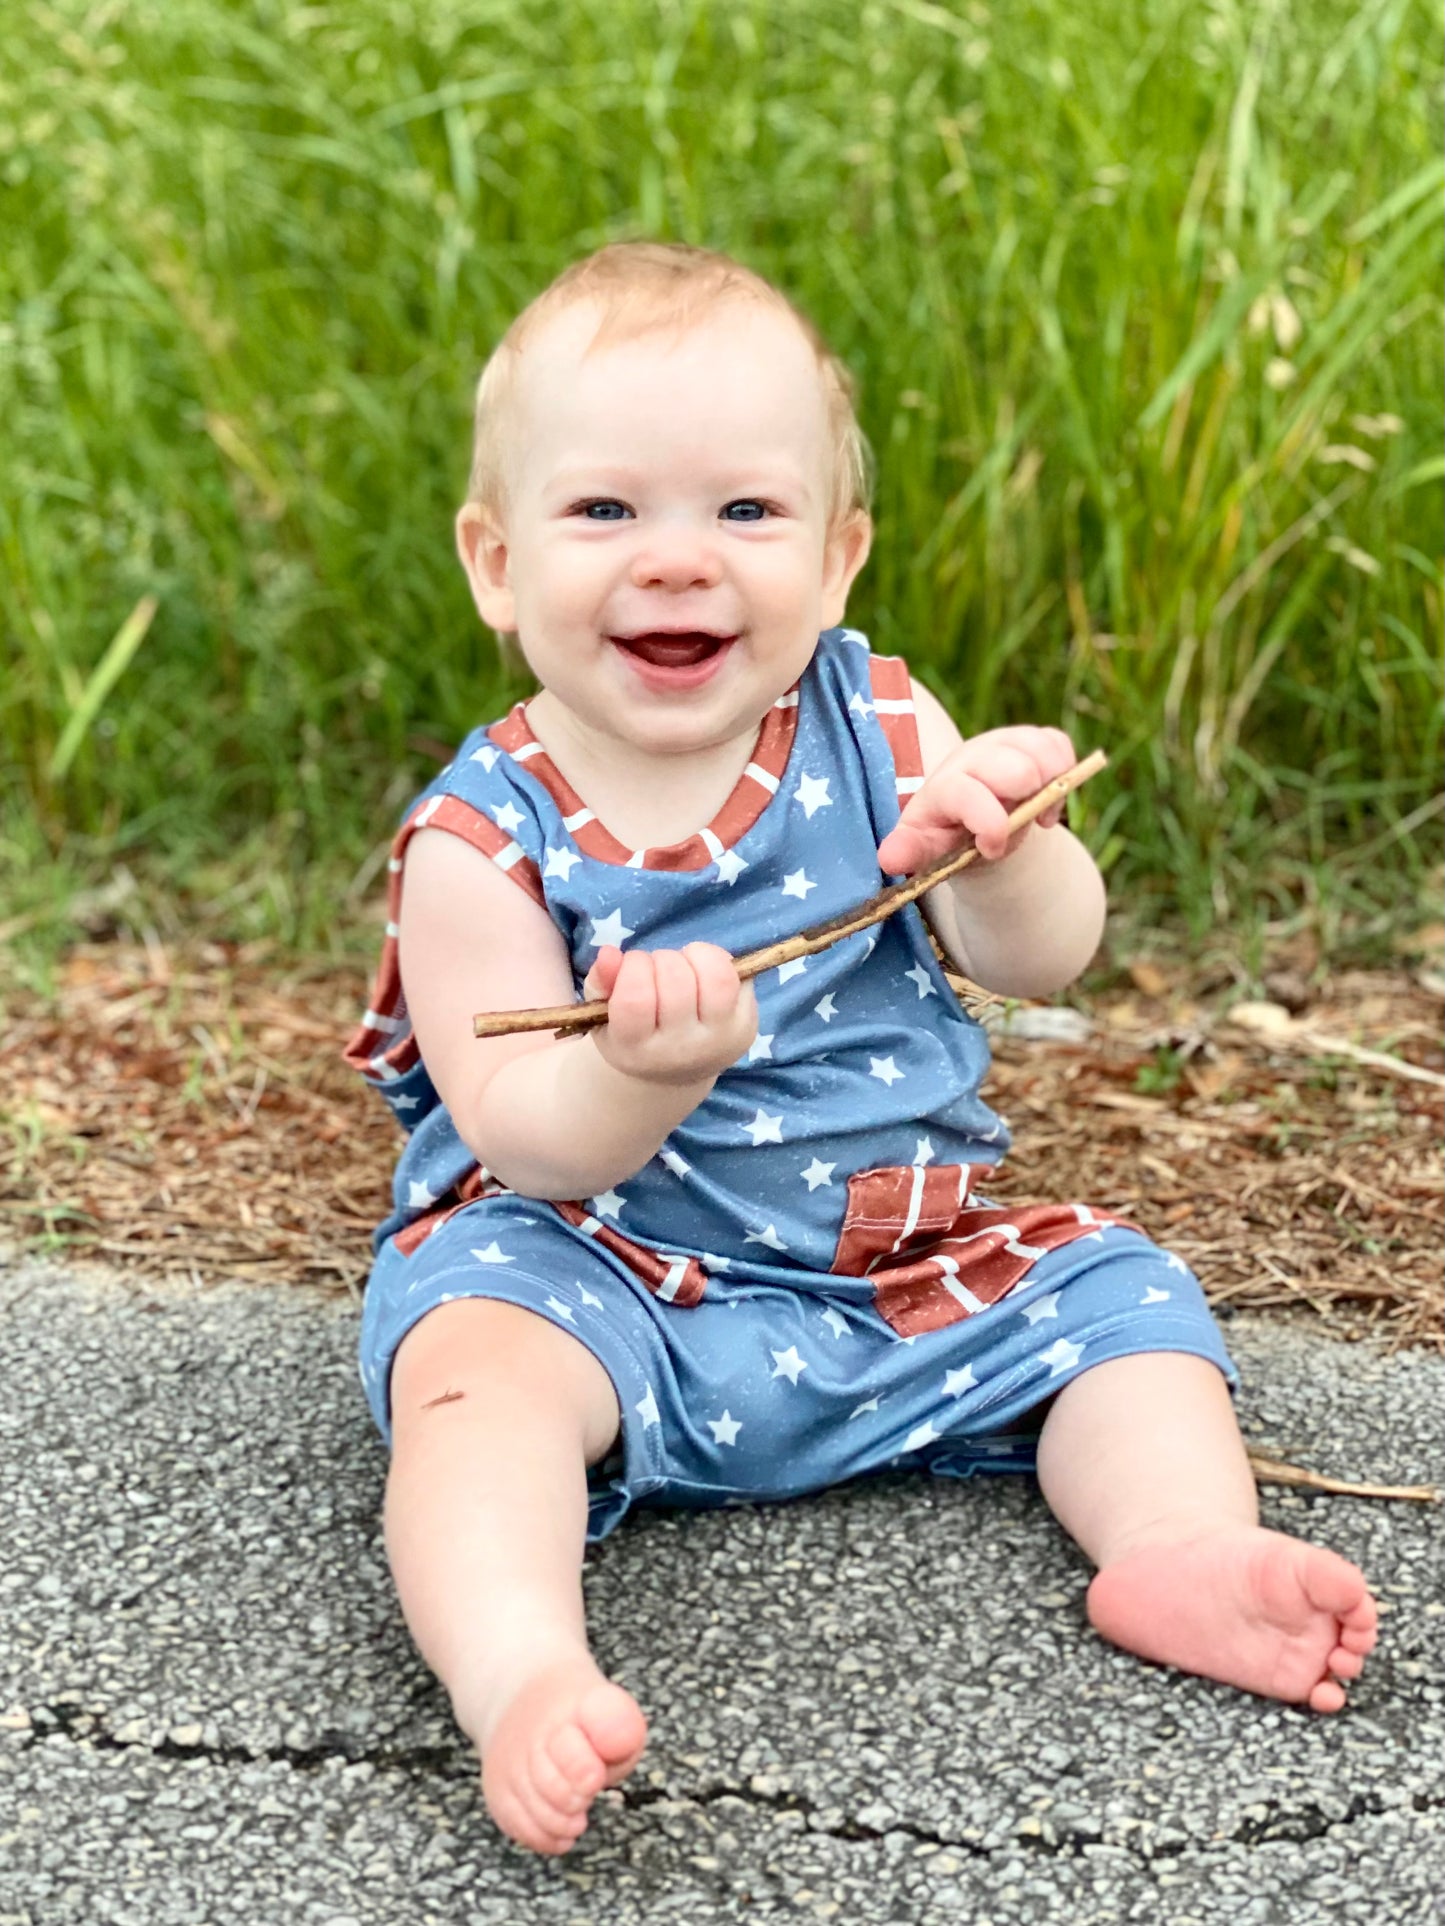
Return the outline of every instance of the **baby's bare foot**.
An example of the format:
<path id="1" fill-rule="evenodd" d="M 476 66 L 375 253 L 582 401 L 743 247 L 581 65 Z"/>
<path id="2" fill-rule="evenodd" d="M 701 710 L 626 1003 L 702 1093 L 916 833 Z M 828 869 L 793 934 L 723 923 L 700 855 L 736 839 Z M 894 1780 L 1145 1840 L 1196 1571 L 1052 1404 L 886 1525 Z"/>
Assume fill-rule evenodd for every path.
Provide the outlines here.
<path id="1" fill-rule="evenodd" d="M 1089 1617 L 1100 1634 L 1138 1655 L 1262 1695 L 1305 1704 L 1320 1712 L 1338 1711 L 1346 1702 L 1343 1681 L 1357 1677 L 1376 1639 L 1377 1610 L 1360 1570 L 1332 1552 L 1261 1527 L 1233 1526 L 1186 1542 L 1147 1545 L 1099 1571 L 1087 1592 Z"/>
<path id="2" fill-rule="evenodd" d="M 566 1853 L 586 1829 L 588 1807 L 601 1788 L 620 1783 L 638 1762 L 646 1741 L 647 1723 L 637 1703 L 624 1689 L 608 1681 L 585 1651 L 558 1658 L 529 1673 L 499 1712 L 494 1712 L 481 1733 L 469 1727 L 482 1755 L 482 1789 L 495 1824 L 519 1843 L 543 1853 Z"/>

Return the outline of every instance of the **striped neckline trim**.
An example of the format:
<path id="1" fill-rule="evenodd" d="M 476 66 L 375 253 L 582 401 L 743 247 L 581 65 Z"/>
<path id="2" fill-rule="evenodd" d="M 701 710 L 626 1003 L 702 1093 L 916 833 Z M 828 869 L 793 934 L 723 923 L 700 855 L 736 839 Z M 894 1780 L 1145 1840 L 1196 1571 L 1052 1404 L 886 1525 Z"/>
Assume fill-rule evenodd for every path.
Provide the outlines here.
<path id="1" fill-rule="evenodd" d="M 524 701 L 518 701 L 504 718 L 487 728 L 487 737 L 537 779 L 547 791 L 576 847 L 588 858 L 620 866 L 651 870 L 688 871 L 703 869 L 736 844 L 757 821 L 776 792 L 785 772 L 797 729 L 800 682 L 776 700 L 762 720 L 750 760 L 721 808 L 707 826 L 675 845 L 631 849 L 610 833 L 561 773 L 527 722 Z"/>

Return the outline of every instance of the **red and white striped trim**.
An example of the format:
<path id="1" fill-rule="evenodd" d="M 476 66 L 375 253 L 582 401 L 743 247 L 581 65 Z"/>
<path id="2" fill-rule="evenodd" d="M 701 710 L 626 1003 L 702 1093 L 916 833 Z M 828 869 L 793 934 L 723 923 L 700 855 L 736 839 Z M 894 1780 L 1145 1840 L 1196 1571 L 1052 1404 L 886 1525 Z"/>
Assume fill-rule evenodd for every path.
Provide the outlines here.
<path id="1" fill-rule="evenodd" d="M 563 776 L 532 730 L 522 701 L 487 731 L 490 739 L 528 769 L 547 789 L 578 849 L 592 859 L 625 867 L 674 872 L 706 868 L 753 826 L 777 790 L 785 772 L 798 724 L 798 689 L 796 685 L 773 703 L 762 721 L 750 761 L 710 825 L 677 844 L 632 850 L 609 832 Z"/>
<path id="2" fill-rule="evenodd" d="M 848 1204 L 832 1262 L 834 1272 L 871 1279 L 877 1311 L 903 1337 L 950 1325 L 999 1301 L 1022 1281 L 1035 1262 L 1047 1252 L 1108 1227 L 1138 1228 L 1120 1219 L 1098 1217 L 1088 1206 L 1073 1203 L 1017 1205 L 1004 1208 L 970 1205 L 967 1199 L 979 1167 L 939 1165 L 889 1167 L 858 1173 L 849 1179 Z"/>
<path id="3" fill-rule="evenodd" d="M 512 1193 L 510 1188 L 491 1176 L 485 1167 L 474 1166 L 430 1212 L 414 1220 L 393 1235 L 391 1242 L 403 1255 L 410 1257 L 420 1245 L 466 1204 L 479 1198 Z"/>
<path id="4" fill-rule="evenodd" d="M 418 1047 L 409 1021 L 399 972 L 398 936 L 404 854 L 411 837 L 422 828 L 439 829 L 458 836 L 489 857 L 540 906 L 546 907 L 540 868 L 508 833 L 480 809 L 454 796 L 437 793 L 418 806 L 402 824 L 394 840 L 388 866 L 387 914 L 382 951 L 366 1010 L 343 1052 L 343 1061 L 372 1081 L 391 1082 L 413 1067 L 418 1059 Z"/>
<path id="5" fill-rule="evenodd" d="M 923 762 L 910 674 L 904 658 L 870 655 L 868 661 L 873 709 L 893 757 L 898 795 L 901 804 L 921 787 L 924 779 Z"/>
<path id="6" fill-rule="evenodd" d="M 658 1251 L 634 1242 L 575 1203 L 557 1202 L 553 1206 L 565 1220 L 613 1252 L 661 1300 L 683 1307 L 690 1307 L 701 1300 L 706 1290 L 707 1275 L 698 1259 L 678 1254 Z"/>

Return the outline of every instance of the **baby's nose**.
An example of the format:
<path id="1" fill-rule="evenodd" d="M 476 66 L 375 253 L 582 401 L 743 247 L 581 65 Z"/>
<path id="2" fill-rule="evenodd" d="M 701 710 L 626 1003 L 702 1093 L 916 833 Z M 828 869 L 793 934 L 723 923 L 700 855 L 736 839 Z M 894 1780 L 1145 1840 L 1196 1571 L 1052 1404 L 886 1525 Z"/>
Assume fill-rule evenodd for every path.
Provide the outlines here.
<path id="1" fill-rule="evenodd" d="M 713 585 L 720 579 L 721 565 L 715 542 L 701 531 L 688 528 L 676 528 L 668 530 L 655 530 L 633 557 L 632 580 L 639 587 L 662 587 L 674 589 Z"/>

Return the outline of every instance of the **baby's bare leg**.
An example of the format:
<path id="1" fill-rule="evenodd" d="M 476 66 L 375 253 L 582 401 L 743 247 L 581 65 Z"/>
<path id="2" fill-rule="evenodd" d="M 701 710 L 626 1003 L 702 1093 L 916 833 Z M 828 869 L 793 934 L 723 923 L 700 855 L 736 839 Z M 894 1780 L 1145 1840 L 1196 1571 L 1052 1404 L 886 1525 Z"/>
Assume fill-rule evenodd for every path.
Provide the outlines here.
<path id="1" fill-rule="evenodd" d="M 642 1751 L 647 1727 L 636 1701 L 600 1673 L 588 1648 L 580 1587 L 587 1510 L 586 1467 L 606 1454 L 618 1432 L 618 1403 L 608 1373 L 579 1342 L 533 1313 L 497 1301 L 460 1299 L 429 1312 L 402 1341 L 392 1372 L 393 1454 L 385 1505 L 385 1538 L 404 1614 L 419 1650 L 447 1688 L 459 1723 L 479 1749 L 486 1802 L 498 1825 L 519 1842 L 545 1852 L 565 1852 L 586 1827 L 586 1811 L 597 1791 L 627 1775 Z"/>
<path id="2" fill-rule="evenodd" d="M 1206 1360 L 1185 1354 L 1149 1353 L 1106 1362 L 1070 1382 L 1047 1415 L 1039 1447 L 1038 1475 L 1050 1508 L 1099 1569 L 1087 1595 L 1090 1620 L 1106 1638 L 1142 1656 L 1268 1696 L 1335 1712 L 1346 1702 L 1342 1681 L 1357 1677 L 1376 1637 L 1376 1607 L 1358 1568 L 1331 1552 L 1259 1526 L 1255 1486 L 1223 1376 Z"/>

